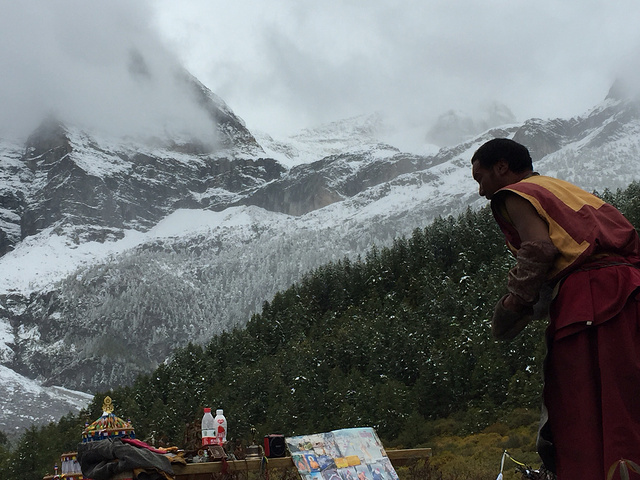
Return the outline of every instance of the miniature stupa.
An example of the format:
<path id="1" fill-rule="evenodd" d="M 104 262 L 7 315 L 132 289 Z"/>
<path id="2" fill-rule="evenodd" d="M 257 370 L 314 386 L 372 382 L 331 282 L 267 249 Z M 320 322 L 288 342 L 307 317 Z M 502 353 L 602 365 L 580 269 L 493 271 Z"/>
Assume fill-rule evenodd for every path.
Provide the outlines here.
<path id="1" fill-rule="evenodd" d="M 122 437 L 135 438 L 135 433 L 130 421 L 125 421 L 113 414 L 113 407 L 111 398 L 108 396 L 104 398 L 103 407 L 103 415 L 84 429 L 82 433 L 82 442 L 84 443 L 102 440 L 109 438 Z"/>

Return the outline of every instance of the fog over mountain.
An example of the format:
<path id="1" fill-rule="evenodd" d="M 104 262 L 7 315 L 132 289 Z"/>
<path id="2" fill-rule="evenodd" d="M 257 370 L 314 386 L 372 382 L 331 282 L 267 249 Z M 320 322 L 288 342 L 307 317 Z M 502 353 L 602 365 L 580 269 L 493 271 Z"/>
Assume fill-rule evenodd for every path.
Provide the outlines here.
<path id="1" fill-rule="evenodd" d="M 216 131 L 212 128 L 207 111 L 200 107 L 198 96 L 184 87 L 189 75 L 172 52 L 166 48 L 149 22 L 149 12 L 144 2 L 129 2 L 118 0 L 114 2 L 35 2 L 29 7 L 5 4 L 0 22 L 3 38 L 10 39 L 10 48 L 0 48 L 0 66 L 3 72 L 0 95 L 3 111 L 0 117 L 0 137 L 11 135 L 26 136 L 34 130 L 44 117 L 50 115 L 65 122 L 93 131 L 119 136 L 144 137 L 189 136 L 207 144 L 216 142 Z"/>
<path id="2" fill-rule="evenodd" d="M 586 110 L 603 98 L 616 76 L 632 76 L 630 84 L 637 85 L 640 34 L 634 23 L 640 8 L 634 0 L 595 4 L 569 0 L 561 5 L 550 1 L 534 6 L 502 0 L 483 6 L 471 0 L 449 3 L 433 3 L 411 0 L 395 4 L 380 0 L 358 3 L 330 2 L 317 5 L 275 1 L 265 5 L 239 0 L 232 4 L 218 0 L 155 1 L 95 0 L 89 3 L 72 0 L 17 2 L 2 0 L 0 56 L 0 97 L 3 107 L 0 129 L 19 129 L 26 136 L 37 127 L 44 113 L 129 134 L 139 129 L 161 131 L 166 122 L 174 131 L 187 125 L 192 136 L 202 128 L 197 118 L 201 113 L 176 85 L 170 74 L 180 64 L 229 104 L 255 135 L 260 130 L 278 138 L 341 119 L 382 112 L 400 122 L 405 133 L 418 124 L 424 132 L 444 111 L 461 111 L 474 117 L 483 104 L 494 101 L 507 105 L 519 122 L 536 115 L 542 118 L 567 117 Z"/>
<path id="3" fill-rule="evenodd" d="M 433 126 L 426 133 L 425 139 L 431 143 L 441 146 L 448 146 L 455 145 L 469 139 L 478 134 L 494 126 L 500 125 L 504 125 L 516 122 L 516 118 L 508 107 L 497 102 L 493 102 L 485 106 L 475 116 L 461 111 L 450 110 L 440 115 Z"/>

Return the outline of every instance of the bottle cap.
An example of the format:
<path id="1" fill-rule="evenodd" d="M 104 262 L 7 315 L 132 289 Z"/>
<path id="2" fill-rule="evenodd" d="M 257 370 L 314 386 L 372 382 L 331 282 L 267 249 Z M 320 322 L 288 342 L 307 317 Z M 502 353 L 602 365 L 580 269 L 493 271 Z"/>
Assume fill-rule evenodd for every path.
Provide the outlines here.
<path id="1" fill-rule="evenodd" d="M 207 407 L 205 407 L 204 410 L 205 413 L 209 413 L 211 412 L 211 408 Z"/>
<path id="2" fill-rule="evenodd" d="M 223 409 L 217 409 L 216 412 L 217 415 L 223 415 Z"/>

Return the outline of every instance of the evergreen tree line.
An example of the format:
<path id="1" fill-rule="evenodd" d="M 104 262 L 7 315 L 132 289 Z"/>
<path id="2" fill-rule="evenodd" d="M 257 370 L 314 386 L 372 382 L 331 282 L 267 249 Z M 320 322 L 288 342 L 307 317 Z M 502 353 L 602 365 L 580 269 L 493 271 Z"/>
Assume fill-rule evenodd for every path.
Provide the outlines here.
<path id="1" fill-rule="evenodd" d="M 74 451 L 85 423 L 100 417 L 103 397 L 110 394 L 120 417 L 132 419 L 137 437 L 159 445 L 183 445 L 189 425 L 199 424 L 203 407 L 223 408 L 229 423 L 230 439 L 248 443 L 252 426 L 262 435 L 280 433 L 290 436 L 358 426 L 373 426 L 387 447 L 430 446 L 430 441 L 443 433 L 465 435 L 485 431 L 509 413 L 539 411 L 545 321 L 534 322 L 512 343 L 495 342 L 490 336 L 490 320 L 494 305 L 505 291 L 506 272 L 514 263 L 488 207 L 437 220 L 407 237 L 397 238 L 390 247 L 370 249 L 363 259 L 331 261 L 304 276 L 302 280 L 277 293 L 244 327 L 217 334 L 205 345 L 190 344 L 177 350 L 151 374 L 138 376 L 133 384 L 97 394 L 87 410 L 46 426 L 30 428 L 11 449 L 0 437 L 0 469 L 8 480 L 42 478 L 63 451 Z M 634 182 L 626 189 L 599 195 L 616 206 L 636 225 L 640 225 L 640 184 Z"/>

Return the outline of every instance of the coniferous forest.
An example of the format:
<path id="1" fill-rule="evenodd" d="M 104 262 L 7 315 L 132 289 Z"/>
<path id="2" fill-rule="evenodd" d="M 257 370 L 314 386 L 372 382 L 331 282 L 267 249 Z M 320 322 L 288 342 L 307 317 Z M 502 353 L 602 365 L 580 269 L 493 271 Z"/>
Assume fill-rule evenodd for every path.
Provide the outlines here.
<path id="1" fill-rule="evenodd" d="M 131 419 L 137 437 L 155 445 L 184 445 L 186 434 L 199 424 L 203 407 L 224 408 L 232 441 L 249 444 L 252 426 L 261 435 L 280 433 L 289 436 L 360 426 L 373 426 L 387 448 L 433 447 L 432 463 L 442 478 L 489 478 L 497 474 L 502 453 L 506 448 L 513 456 L 538 467 L 534 446 L 540 400 L 545 321 L 533 322 L 511 344 L 492 340 L 489 321 L 496 301 L 505 293 L 507 271 L 514 263 L 488 207 L 454 217 L 441 218 L 407 238 L 397 238 L 390 247 L 372 247 L 364 258 L 328 263 L 276 295 L 241 328 L 219 334 L 203 346 L 193 344 L 175 351 L 171 359 L 152 373 L 138 377 L 132 385 L 97 394 L 88 409 L 44 427 L 32 427 L 12 446 L 0 435 L 0 469 L 4 480 L 42 479 L 63 452 L 76 450 L 84 424 L 100 417 L 103 397 L 111 395 L 117 416 Z M 619 208 L 635 226 L 640 226 L 640 184 L 634 182 L 626 189 L 599 195 Z"/>

